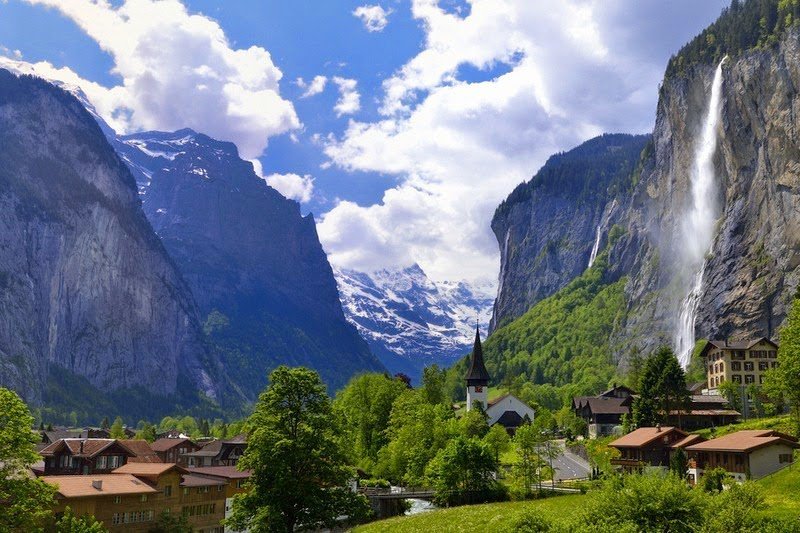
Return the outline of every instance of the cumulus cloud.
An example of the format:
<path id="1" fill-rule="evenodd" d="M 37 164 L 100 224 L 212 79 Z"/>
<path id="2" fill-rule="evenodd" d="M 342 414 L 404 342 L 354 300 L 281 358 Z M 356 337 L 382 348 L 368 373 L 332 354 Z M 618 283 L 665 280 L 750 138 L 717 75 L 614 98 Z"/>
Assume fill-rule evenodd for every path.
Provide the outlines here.
<path id="1" fill-rule="evenodd" d="M 336 76 L 331 80 L 337 85 L 340 97 L 334 107 L 334 109 L 338 117 L 348 114 L 352 114 L 360 110 L 360 95 L 356 88 L 358 84 L 356 80 Z"/>
<path id="2" fill-rule="evenodd" d="M 113 73 L 121 77 L 121 85 L 106 88 L 81 79 L 68 69 L 57 69 L 48 63 L 38 63 L 33 66 L 41 72 L 60 75 L 83 88 L 101 116 L 113 127 L 122 132 L 145 129 L 173 130 L 189 127 L 214 137 L 235 142 L 245 157 L 256 157 L 265 150 L 269 138 L 301 127 L 291 102 L 281 97 L 279 85 L 282 75 L 266 49 L 257 46 L 241 49 L 233 47 L 216 21 L 202 15 L 191 14 L 179 0 L 125 0 L 120 5 L 103 0 L 25 0 L 29 3 L 55 8 L 71 19 L 114 60 Z"/>
<path id="3" fill-rule="evenodd" d="M 340 266 L 364 270 L 418 263 L 433 277 L 441 279 L 475 279 L 497 274 L 499 249 L 488 225 L 497 204 L 520 182 L 529 178 L 550 154 L 570 148 L 605 131 L 645 132 L 652 128 L 658 84 L 669 55 L 717 16 L 725 1 L 702 3 L 685 0 L 666 5 L 662 2 L 582 1 L 472 0 L 467 17 L 444 10 L 436 0 L 412 0 L 412 13 L 426 31 L 423 49 L 384 81 L 380 119 L 373 122 L 351 121 L 343 136 L 322 139 L 331 164 L 352 172 L 377 172 L 400 176 L 399 185 L 387 191 L 379 204 L 365 207 L 342 201 L 321 219 L 319 233 L 332 261 Z M 484 74 L 469 80 L 461 74 L 465 65 Z"/>
<path id="4" fill-rule="evenodd" d="M 275 189 L 285 196 L 303 203 L 307 202 L 311 199 L 313 191 L 313 178 L 307 174 L 303 176 L 294 173 L 280 174 L 275 173 L 264 177 L 267 184 Z"/>
<path id="5" fill-rule="evenodd" d="M 370 32 L 381 32 L 388 24 L 388 17 L 391 13 L 391 10 L 385 10 L 381 5 L 363 5 L 355 9 L 352 14 L 361 20 L 365 27 Z"/>
<path id="6" fill-rule="evenodd" d="M 302 93 L 301 98 L 307 98 L 322 93 L 324 90 L 328 80 L 326 76 L 322 75 L 317 75 L 309 82 L 305 82 L 302 77 L 297 79 L 296 83 L 301 89 L 305 89 L 303 95 Z"/>

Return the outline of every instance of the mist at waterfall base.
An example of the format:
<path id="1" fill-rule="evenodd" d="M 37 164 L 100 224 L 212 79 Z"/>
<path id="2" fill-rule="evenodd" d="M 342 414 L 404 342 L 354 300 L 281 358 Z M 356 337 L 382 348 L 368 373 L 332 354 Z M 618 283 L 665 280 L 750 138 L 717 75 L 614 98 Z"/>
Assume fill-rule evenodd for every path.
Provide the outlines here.
<path id="1" fill-rule="evenodd" d="M 727 56 L 717 66 L 711 88 L 707 112 L 696 148 L 690 183 L 691 187 L 691 204 L 685 218 L 682 230 L 683 270 L 691 274 L 689 281 L 689 291 L 683 301 L 681 306 L 675 333 L 675 350 L 683 369 L 688 366 L 695 343 L 695 318 L 702 293 L 706 256 L 712 249 L 716 220 L 719 215 L 718 196 L 718 185 L 714 163 L 714 157 L 717 147 L 718 137 L 717 132 L 722 110 L 722 68 Z"/>

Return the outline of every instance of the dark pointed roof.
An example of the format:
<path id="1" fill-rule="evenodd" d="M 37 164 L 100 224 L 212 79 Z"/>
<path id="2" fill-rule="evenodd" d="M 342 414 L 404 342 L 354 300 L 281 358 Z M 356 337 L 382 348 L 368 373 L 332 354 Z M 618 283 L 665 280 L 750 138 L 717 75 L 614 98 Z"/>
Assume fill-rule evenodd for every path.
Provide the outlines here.
<path id="1" fill-rule="evenodd" d="M 471 385 L 488 385 L 490 378 L 488 371 L 486 369 L 483 358 L 482 346 L 480 336 L 479 329 L 476 325 L 476 333 L 470 364 L 469 369 L 465 377 L 468 386 Z"/>

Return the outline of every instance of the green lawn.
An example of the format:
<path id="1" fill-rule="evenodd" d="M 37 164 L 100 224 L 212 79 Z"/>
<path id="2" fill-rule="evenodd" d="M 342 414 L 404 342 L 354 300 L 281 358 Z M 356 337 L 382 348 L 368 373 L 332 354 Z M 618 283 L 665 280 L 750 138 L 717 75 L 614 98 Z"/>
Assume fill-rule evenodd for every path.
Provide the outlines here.
<path id="1" fill-rule="evenodd" d="M 511 532 L 515 523 L 527 509 L 536 508 L 540 510 L 550 519 L 557 520 L 573 515 L 577 509 L 582 507 L 587 496 L 575 494 L 522 502 L 510 502 L 456 507 L 429 512 L 409 517 L 398 517 L 375 522 L 354 529 L 358 533 L 369 533 L 387 531 L 405 533 L 461 532 L 474 531 Z"/>
<path id="2" fill-rule="evenodd" d="M 788 415 L 758 419 L 753 419 L 743 422 L 726 426 L 721 426 L 712 430 L 711 428 L 693 432 L 701 435 L 706 438 L 713 438 L 722 436 L 737 431 L 743 430 L 764 429 L 768 429 L 794 435 L 795 431 L 792 421 Z"/>
<path id="3" fill-rule="evenodd" d="M 767 514 L 783 518 L 800 518 L 800 464 L 794 464 L 776 473 L 756 481 L 764 490 L 768 507 Z"/>

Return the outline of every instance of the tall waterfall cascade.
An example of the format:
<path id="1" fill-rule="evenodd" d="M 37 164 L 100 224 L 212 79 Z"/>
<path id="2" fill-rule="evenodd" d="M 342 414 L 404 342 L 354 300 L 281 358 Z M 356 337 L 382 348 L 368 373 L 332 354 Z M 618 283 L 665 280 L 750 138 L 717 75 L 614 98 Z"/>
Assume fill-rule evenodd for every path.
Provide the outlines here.
<path id="1" fill-rule="evenodd" d="M 597 256 L 601 239 L 601 225 L 598 225 L 596 232 L 596 235 L 592 250 L 591 251 L 590 257 L 587 268 L 591 268 Z"/>
<path id="2" fill-rule="evenodd" d="M 707 113 L 703 125 L 700 139 L 696 146 L 694 163 L 691 175 L 691 205 L 684 222 L 681 245 L 685 252 L 684 265 L 687 271 L 694 273 L 689 291 L 681 306 L 675 334 L 675 351 L 683 368 L 688 367 L 695 344 L 695 319 L 702 293 L 704 273 L 706 265 L 706 256 L 712 248 L 716 219 L 718 215 L 717 197 L 718 185 L 713 161 L 718 142 L 717 131 L 722 112 L 722 68 L 727 56 L 717 66 L 712 84 Z"/>

